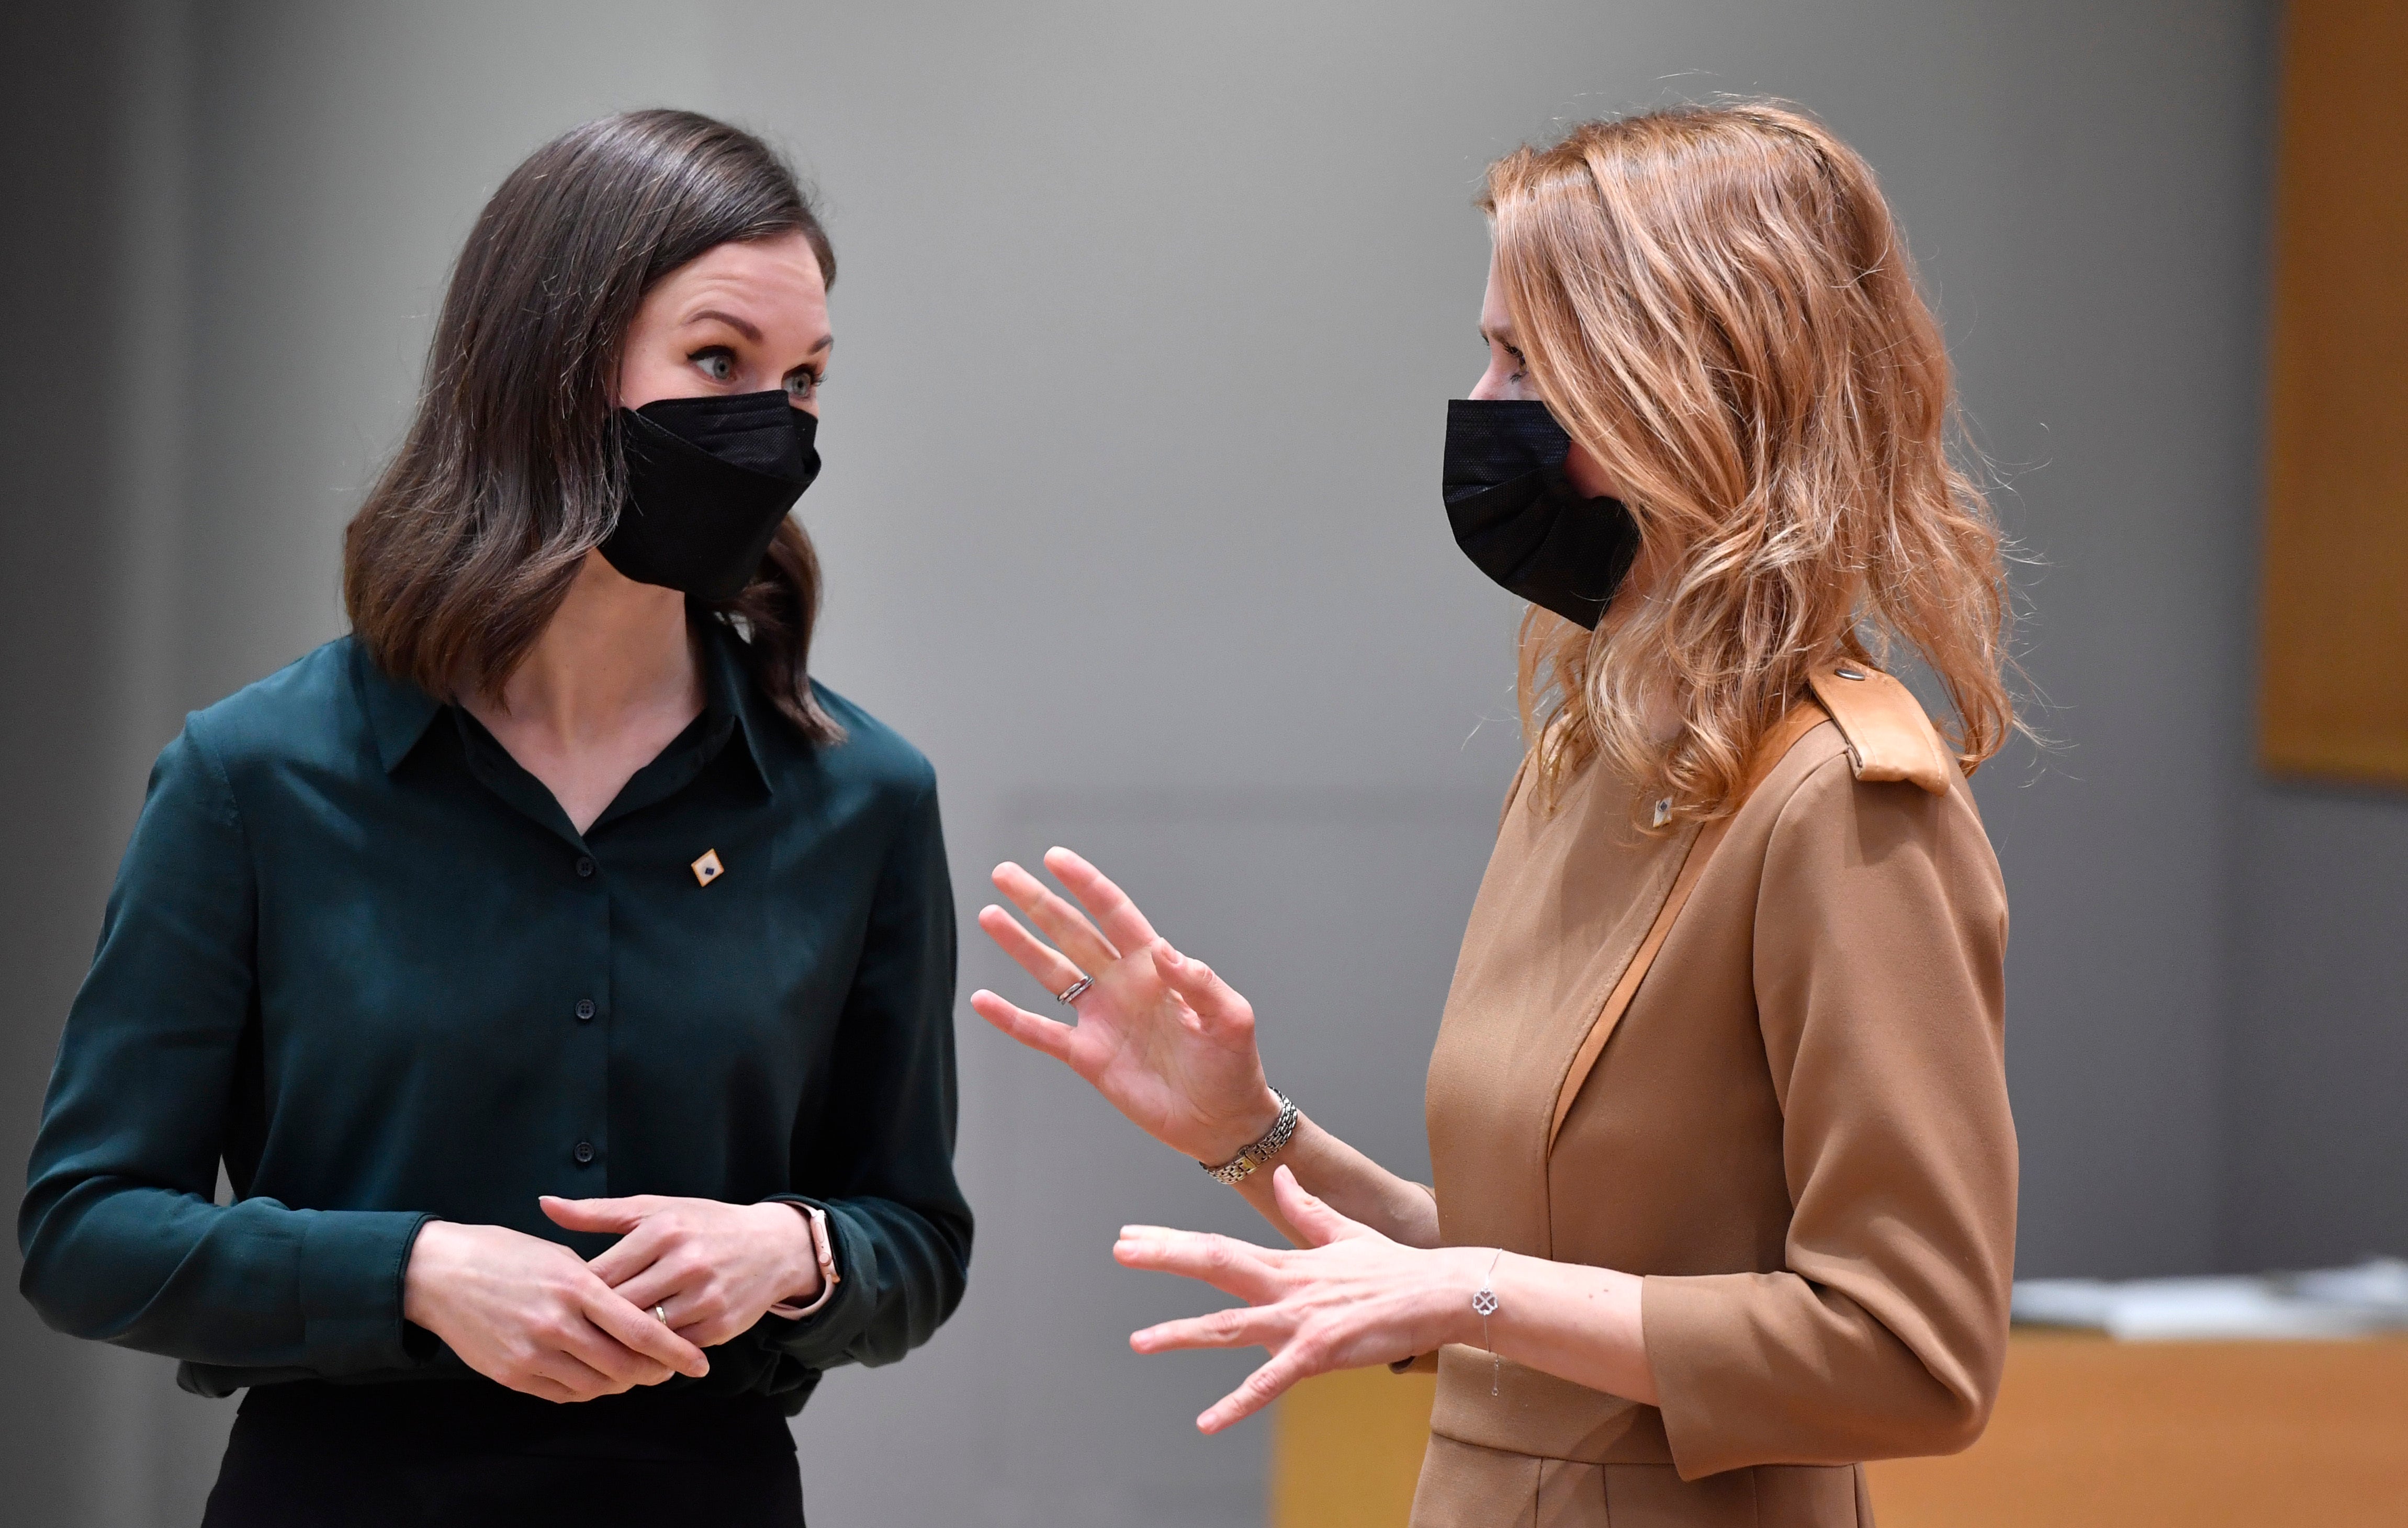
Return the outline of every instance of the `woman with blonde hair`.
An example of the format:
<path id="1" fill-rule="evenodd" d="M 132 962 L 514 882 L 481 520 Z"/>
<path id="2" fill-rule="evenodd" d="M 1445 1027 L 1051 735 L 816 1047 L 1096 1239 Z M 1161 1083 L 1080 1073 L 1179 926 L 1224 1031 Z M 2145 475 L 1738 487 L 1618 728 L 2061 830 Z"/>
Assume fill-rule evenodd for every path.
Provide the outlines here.
<path id="1" fill-rule="evenodd" d="M 2017 1160 L 2001 1063 L 2006 899 L 1966 778 L 2015 725 L 2002 674 L 2007 620 L 2000 538 L 1977 488 L 1949 462 L 1950 379 L 1941 336 L 1869 166 L 1813 120 L 1774 104 L 1738 104 L 1594 122 L 1492 165 L 1484 197 L 1495 246 L 1482 327 L 1491 363 L 1470 399 L 1450 405 L 1445 497 L 1458 543 L 1483 571 L 1532 602 L 1519 641 L 1527 748 L 1466 935 L 1430 1067 L 1426 1103 L 1435 1186 L 1405 1182 L 1316 1127 L 1264 1079 L 1249 1005 L 1212 971 L 1175 950 L 1094 866 L 1060 849 L 1045 859 L 1085 912 L 1008 864 L 995 881 L 1052 943 L 990 907 L 985 930 L 1077 1015 L 1067 1026 L 979 992 L 982 1017 L 1077 1070 L 1143 1129 L 1238 1187 L 1298 1250 L 1137 1225 L 1122 1233 L 1121 1263 L 1201 1278 L 1247 1304 L 1136 1333 L 1136 1349 L 1265 1346 L 1271 1358 L 1198 1421 L 1216 1432 L 1312 1374 L 1347 1365 L 1435 1364 L 1439 1384 L 1414 1524 L 1866 1524 L 1863 1460 L 1961 1449 L 1983 1430 L 2004 1358 Z M 1917 653 L 1956 712 L 1946 738 L 1882 663 L 1897 648 Z"/>

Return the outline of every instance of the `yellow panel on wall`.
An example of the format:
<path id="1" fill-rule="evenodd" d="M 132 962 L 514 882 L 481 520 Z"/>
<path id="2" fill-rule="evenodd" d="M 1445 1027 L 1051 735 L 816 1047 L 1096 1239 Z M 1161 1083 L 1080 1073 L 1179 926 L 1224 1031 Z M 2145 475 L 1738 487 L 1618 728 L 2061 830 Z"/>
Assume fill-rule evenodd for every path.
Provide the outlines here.
<path id="1" fill-rule="evenodd" d="M 2266 768 L 2282 773 L 2408 785 L 2408 20 L 2403 0 L 2292 0 L 2287 8 L 2275 241 L 2275 286 L 2264 578 L 2260 754 Z"/>
<path id="2" fill-rule="evenodd" d="M 1337 1371 L 1302 1382 L 1280 1400 L 1273 1412 L 1269 1528 L 1401 1528 L 1408 1519 L 1426 1442 L 1436 1383 L 1434 1374 L 1395 1375 L 1383 1368 Z"/>

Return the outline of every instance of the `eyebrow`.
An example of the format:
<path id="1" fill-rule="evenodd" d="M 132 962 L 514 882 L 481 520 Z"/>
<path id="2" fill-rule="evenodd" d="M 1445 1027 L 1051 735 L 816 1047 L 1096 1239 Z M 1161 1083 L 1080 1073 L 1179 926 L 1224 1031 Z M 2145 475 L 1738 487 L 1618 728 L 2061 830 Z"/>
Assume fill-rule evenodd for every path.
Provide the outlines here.
<path id="1" fill-rule="evenodd" d="M 753 343 L 761 343 L 763 336 L 761 331 L 746 320 L 715 308 L 705 308 L 693 313 L 684 322 L 688 326 L 708 321 L 717 321 L 735 330 Z"/>
<path id="2" fill-rule="evenodd" d="M 1519 350 L 1514 341 L 1514 336 L 1511 327 L 1501 327 L 1492 330 L 1484 324 L 1477 330 L 1483 341 L 1499 344 L 1510 350 Z"/>
<path id="3" fill-rule="evenodd" d="M 716 308 L 706 308 L 695 311 L 685 320 L 682 326 L 689 326 L 705 321 L 715 321 L 734 329 L 753 344 L 762 344 L 764 336 L 757 327 L 744 319 Z M 824 335 L 806 352 L 806 356 L 815 356 L 832 349 L 834 337 L 831 332 Z"/>

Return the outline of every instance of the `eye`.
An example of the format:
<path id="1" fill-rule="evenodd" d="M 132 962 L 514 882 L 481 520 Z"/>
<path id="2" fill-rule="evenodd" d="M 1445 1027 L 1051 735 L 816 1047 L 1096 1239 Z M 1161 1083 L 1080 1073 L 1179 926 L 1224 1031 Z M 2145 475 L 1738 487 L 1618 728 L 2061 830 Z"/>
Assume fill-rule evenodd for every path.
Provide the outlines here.
<path id="1" fill-rule="evenodd" d="M 736 359 L 732 350 L 725 347 L 714 346 L 696 350 L 689 356 L 689 361 L 713 381 L 724 382 L 732 380 L 736 374 Z"/>
<path id="2" fill-rule="evenodd" d="M 821 380 L 820 373 L 808 369 L 800 369 L 785 378 L 785 390 L 790 402 L 799 405 L 812 400 L 816 395 Z"/>

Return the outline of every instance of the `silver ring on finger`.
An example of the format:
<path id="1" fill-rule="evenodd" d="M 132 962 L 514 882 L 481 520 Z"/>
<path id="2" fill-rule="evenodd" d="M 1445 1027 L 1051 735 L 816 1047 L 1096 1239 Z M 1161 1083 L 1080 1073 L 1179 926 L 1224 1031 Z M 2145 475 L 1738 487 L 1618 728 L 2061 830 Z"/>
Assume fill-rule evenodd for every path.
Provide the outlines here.
<path id="1" fill-rule="evenodd" d="M 1083 976 L 1054 996 L 1056 1001 L 1066 1006 L 1074 1006 L 1077 999 L 1087 992 L 1094 984 L 1093 977 Z"/>
<path id="2" fill-rule="evenodd" d="M 652 1312 L 662 1324 L 666 1325 L 666 1320 L 665 1304 L 656 1304 Z"/>

